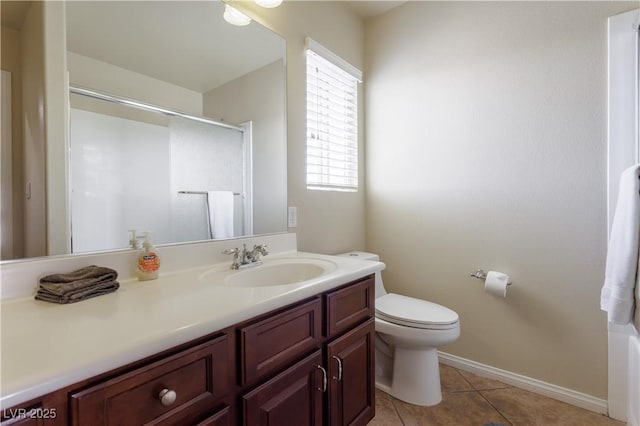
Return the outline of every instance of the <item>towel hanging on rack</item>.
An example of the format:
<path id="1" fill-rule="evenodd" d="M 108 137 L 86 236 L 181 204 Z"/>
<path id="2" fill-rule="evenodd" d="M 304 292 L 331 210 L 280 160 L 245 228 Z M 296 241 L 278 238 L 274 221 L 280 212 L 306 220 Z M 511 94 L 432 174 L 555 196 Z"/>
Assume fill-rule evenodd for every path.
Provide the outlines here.
<path id="1" fill-rule="evenodd" d="M 202 195 L 206 195 L 209 193 L 206 191 L 178 191 L 179 194 L 191 194 Z M 238 196 L 242 194 L 234 191 L 233 194 L 234 196 Z"/>
<path id="2" fill-rule="evenodd" d="M 209 224 L 209 231 L 211 239 L 216 239 L 233 237 L 233 225 L 234 213 L 233 192 L 229 191 L 207 191 L 207 204 Z"/>

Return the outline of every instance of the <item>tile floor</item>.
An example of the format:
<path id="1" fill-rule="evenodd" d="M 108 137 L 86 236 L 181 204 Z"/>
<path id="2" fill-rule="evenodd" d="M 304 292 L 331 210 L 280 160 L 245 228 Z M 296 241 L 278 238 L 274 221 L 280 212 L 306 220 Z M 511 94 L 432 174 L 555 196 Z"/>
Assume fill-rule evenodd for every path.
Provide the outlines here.
<path id="1" fill-rule="evenodd" d="M 539 395 L 493 380 L 447 366 L 441 364 L 440 369 L 443 397 L 443 402 L 433 407 L 421 407 L 402 402 L 379 390 L 376 391 L 376 415 L 368 426 L 499 426 L 623 426 L 622 422 L 615 421 L 605 416 Z"/>

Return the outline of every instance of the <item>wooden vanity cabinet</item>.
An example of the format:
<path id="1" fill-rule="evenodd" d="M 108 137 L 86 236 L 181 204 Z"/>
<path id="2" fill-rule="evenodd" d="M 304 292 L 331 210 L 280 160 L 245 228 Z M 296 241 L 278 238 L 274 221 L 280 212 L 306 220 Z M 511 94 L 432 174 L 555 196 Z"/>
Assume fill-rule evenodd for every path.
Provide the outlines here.
<path id="1" fill-rule="evenodd" d="M 375 416 L 375 327 L 374 323 L 375 309 L 375 283 L 372 275 L 326 294 L 326 362 L 329 379 L 328 394 L 328 423 L 332 426 L 354 426 L 365 425 Z"/>
<path id="2" fill-rule="evenodd" d="M 219 403 L 230 392 L 228 349 L 228 337 L 225 335 L 162 359 L 151 364 L 70 394 L 71 417 L 73 426 L 92 425 L 169 425 L 194 423 Z"/>
<path id="3" fill-rule="evenodd" d="M 265 339 L 265 343 L 270 341 L 271 345 L 263 359 L 268 360 L 274 358 L 288 361 L 279 363 L 291 365 L 302 351 L 296 351 L 307 341 L 305 348 L 308 354 L 309 346 L 316 349 L 306 357 L 254 389 L 241 395 L 241 409 L 242 424 L 246 426 L 311 426 L 324 424 L 334 426 L 355 426 L 366 425 L 375 415 L 374 367 L 374 282 L 372 275 L 322 295 L 325 314 L 321 319 L 324 339 L 313 339 L 315 346 L 311 344 L 311 335 L 317 333 L 319 324 L 318 315 L 301 316 L 300 312 L 310 312 L 311 306 L 317 306 L 319 300 L 311 301 L 283 312 L 279 316 L 300 318 L 285 334 L 277 334 L 275 324 L 283 322 L 274 317 L 267 317 L 264 321 L 272 325 L 266 328 L 262 321 L 258 322 L 260 329 L 269 329 L 272 336 L 280 335 L 280 339 Z M 283 347 L 281 351 L 274 348 Z"/>
<path id="4" fill-rule="evenodd" d="M 274 311 L 128 365 L 82 381 L 23 404 L 14 409 L 3 409 L 1 426 L 17 425 L 26 426 L 168 425 L 223 426 L 245 425 L 284 426 L 363 426 L 374 417 L 374 280 L 371 275 L 314 297 Z M 37 409 L 38 417 L 24 415 L 30 408 Z M 42 418 L 46 412 L 55 414 L 55 418 Z"/>
<path id="5" fill-rule="evenodd" d="M 366 278 L 354 282 L 335 290 L 331 291 L 324 295 L 326 309 L 325 336 L 330 337 L 336 336 L 375 316 L 375 285 L 373 275 Z"/>
<path id="6" fill-rule="evenodd" d="M 43 396 L 35 400 L 29 401 L 12 408 L 8 408 L 2 407 L 0 423 L 3 426 L 66 426 L 68 423 L 67 401 L 65 393 L 57 391 Z"/>
<path id="7" fill-rule="evenodd" d="M 24 408 L 13 408 L 3 413 L 3 417 L 2 426 L 44 426 L 47 419 L 42 415 L 37 414 L 40 413 L 44 413 L 44 409 L 41 403 Z M 51 417 L 50 420 L 54 420 Z"/>
<path id="8" fill-rule="evenodd" d="M 323 424 L 323 404 L 324 396 L 322 388 L 323 379 L 318 380 L 319 371 L 322 364 L 322 352 L 318 349 L 313 353 L 255 389 L 247 393 L 242 397 L 243 417 L 245 425 L 277 426 L 319 426 Z"/>
<path id="9" fill-rule="evenodd" d="M 20 416 L 8 419 L 1 424 L 4 426 L 40 426 L 45 424 L 43 419 L 34 417 L 25 412 L 24 416 L 20 415 Z"/>
<path id="10" fill-rule="evenodd" d="M 327 361 L 329 381 L 328 392 L 328 414 L 329 424 L 333 426 L 354 425 L 366 425 L 375 415 L 375 347 L 374 320 L 373 318 L 333 341 L 327 345 Z"/>
<path id="11" fill-rule="evenodd" d="M 238 327 L 239 354 L 240 360 L 240 385 L 244 386 L 278 371 L 289 365 L 320 346 L 322 342 L 322 304 L 320 298 L 316 298 L 287 308 L 283 311 L 269 314 L 260 319 Z"/>
<path id="12" fill-rule="evenodd" d="M 205 419 L 198 422 L 195 426 L 233 426 L 232 417 L 230 407 L 226 406 L 210 416 Z"/>

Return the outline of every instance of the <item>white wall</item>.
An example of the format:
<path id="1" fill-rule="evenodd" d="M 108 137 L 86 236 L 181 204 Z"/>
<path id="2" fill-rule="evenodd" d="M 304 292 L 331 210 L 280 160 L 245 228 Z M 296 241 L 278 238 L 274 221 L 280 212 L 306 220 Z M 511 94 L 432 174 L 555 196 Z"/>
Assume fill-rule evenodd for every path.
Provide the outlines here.
<path id="1" fill-rule="evenodd" d="M 45 122 L 46 146 L 45 150 L 46 190 L 45 194 L 46 202 L 46 255 L 66 254 L 70 252 L 71 244 L 69 240 L 70 231 L 68 176 L 67 154 L 68 150 L 67 134 L 68 114 L 68 92 L 67 83 L 65 7 L 62 2 L 43 2 L 44 12 L 44 60 L 45 72 L 44 77 L 45 91 L 44 96 L 45 104 L 43 109 Z"/>
<path id="2" fill-rule="evenodd" d="M 197 116 L 202 116 L 202 94 L 197 92 L 138 73 L 81 55 L 71 52 L 67 52 L 67 61 L 69 73 L 69 84 L 73 86 L 86 87 L 109 94 L 126 98 Z"/>
<path id="3" fill-rule="evenodd" d="M 297 233 L 299 250 L 323 253 L 335 253 L 364 248 L 364 183 L 357 193 L 310 191 L 306 189 L 306 100 L 305 96 L 306 73 L 304 45 L 304 36 L 310 36 L 358 68 L 362 68 L 364 61 L 364 23 L 339 2 L 331 1 L 285 1 L 280 7 L 273 9 L 260 8 L 251 2 L 237 1 L 233 4 L 286 39 L 287 55 L 287 159 L 288 201 L 290 206 L 298 206 L 298 227 L 290 230 Z M 359 182 L 364 182 L 364 156 L 361 156 Z M 360 128 L 363 129 L 364 108 L 360 108 Z M 361 131 L 359 147 L 364 151 L 364 139 Z"/>
<path id="4" fill-rule="evenodd" d="M 23 110 L 24 164 L 23 196 L 25 196 L 24 211 L 24 257 L 34 257 L 46 255 L 46 196 L 45 165 L 46 123 L 41 109 L 45 103 L 44 20 L 44 2 L 34 2 L 27 13 L 21 33 L 22 87 Z M 28 184 L 30 188 L 30 195 L 26 198 L 25 193 Z"/>
<path id="5" fill-rule="evenodd" d="M 0 51 L 1 57 L 0 64 L 2 69 L 11 73 L 11 124 L 12 142 L 11 146 L 12 196 L 11 204 L 12 208 L 12 215 L 11 219 L 13 228 L 12 237 L 11 258 L 19 258 L 23 257 L 24 240 L 23 235 L 23 219 L 24 215 L 23 208 L 24 201 L 23 182 L 23 122 L 22 85 L 21 54 L 21 31 L 7 27 L 2 26 L 0 39 L 1 45 Z M 3 246 L 3 261 L 6 253 Z"/>
<path id="6" fill-rule="evenodd" d="M 285 69 L 282 61 L 277 61 L 203 94 L 203 112 L 205 116 L 221 121 L 237 124 L 251 121 L 252 145 L 253 223 L 253 234 L 263 234 L 286 230 L 287 193 L 286 137 L 285 131 L 286 119 L 286 107 L 283 94 L 286 90 L 285 81 Z"/>
<path id="7" fill-rule="evenodd" d="M 171 177 L 170 130 L 166 127 L 73 108 L 70 113 L 71 124 L 69 136 L 70 140 L 72 207 L 73 253 L 128 247 L 129 237 L 128 230 L 153 231 L 152 238 L 153 243 L 174 242 L 171 233 Z"/>
<path id="8" fill-rule="evenodd" d="M 11 72 L 2 70 L 1 75 L 0 102 L 0 192 L 0 259 L 9 259 L 13 258 L 13 202 L 12 198 L 13 192 L 12 151 L 13 140 L 12 137 L 12 114 Z"/>
<path id="9" fill-rule="evenodd" d="M 70 139 L 73 247 L 73 253 L 128 247 L 129 238 L 128 230 L 151 231 L 153 243 L 162 244 L 209 239 L 206 198 L 199 194 L 178 194 L 179 191 L 227 190 L 241 192 L 243 185 L 243 132 L 171 116 L 165 123 L 130 119 L 74 108 L 71 112 Z M 243 211 L 242 200 L 238 197 L 234 210 L 234 235 L 242 236 Z"/>
<path id="10" fill-rule="evenodd" d="M 304 38 L 309 35 L 357 67 L 362 68 L 364 60 L 363 51 L 364 43 L 363 22 L 339 2 L 287 2 L 275 9 L 265 9 L 248 2 L 241 2 L 237 5 L 269 28 L 282 35 L 287 41 L 287 148 L 288 204 L 298 206 L 298 227 L 290 230 L 298 233 L 300 249 L 328 253 L 335 253 L 364 247 L 364 164 L 361 160 L 360 174 L 361 190 L 357 193 L 343 193 L 305 190 L 305 76 Z M 173 106 L 162 101 L 154 101 L 155 91 L 133 76 L 114 69 L 97 69 L 86 62 L 80 63 L 72 53 L 68 58 L 70 84 L 91 86 L 113 94 L 127 93 L 124 88 L 137 90 L 136 98 L 154 104 L 162 104 L 195 115 L 201 115 L 190 96 L 183 98 L 184 93 L 177 93 L 168 100 L 182 104 L 182 106 Z M 25 226 L 28 233 L 26 241 L 37 235 L 45 235 L 45 205 L 26 207 L 25 220 L 36 221 L 30 217 L 37 212 L 41 213 L 40 224 Z M 43 174 L 44 162 L 44 157 L 38 166 L 28 165 L 29 170 Z M 46 248 L 24 252 L 26 257 L 45 254 Z M 44 184 L 35 188 L 40 194 L 44 194 Z M 363 108 L 359 111 L 361 124 L 364 117 Z M 359 146 L 364 150 L 362 134 Z M 33 86 L 27 89 L 31 92 L 37 89 Z M 31 99 L 38 98 L 28 93 Z M 25 140 L 31 136 L 25 133 Z"/>
<path id="11" fill-rule="evenodd" d="M 599 310 L 599 295 L 604 269 L 606 242 L 606 17 L 638 6 L 633 2 L 410 2 L 368 23 L 366 28 L 367 200 L 367 249 L 379 253 L 388 266 L 383 275 L 388 289 L 447 305 L 460 314 L 462 331 L 460 339 L 443 350 L 469 359 L 599 397 L 607 396 L 607 340 L 605 315 Z M 475 268 L 496 269 L 510 274 L 514 283 L 505 300 L 482 292 L 482 282 L 468 276 Z"/>
<path id="12" fill-rule="evenodd" d="M 244 154 L 243 150 L 244 134 L 237 130 L 196 122 L 179 117 L 172 117 L 170 121 L 171 195 L 173 213 L 172 242 L 196 241 L 209 239 L 208 226 L 207 203 L 206 196 L 198 194 L 178 194 L 179 191 L 229 191 L 242 194 L 244 182 Z M 242 236 L 244 219 L 243 200 L 241 196 L 234 196 L 233 235 Z"/>

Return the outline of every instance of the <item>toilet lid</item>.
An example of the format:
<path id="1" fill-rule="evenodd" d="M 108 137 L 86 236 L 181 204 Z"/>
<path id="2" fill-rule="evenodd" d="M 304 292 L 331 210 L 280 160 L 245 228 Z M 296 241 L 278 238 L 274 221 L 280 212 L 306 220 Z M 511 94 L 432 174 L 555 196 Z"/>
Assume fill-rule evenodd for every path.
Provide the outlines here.
<path id="1" fill-rule="evenodd" d="M 375 300 L 376 312 L 376 317 L 392 323 L 418 328 L 441 329 L 446 329 L 455 328 L 458 324 L 459 318 L 457 313 L 450 309 L 434 303 L 423 300 L 391 293 L 389 293 Z"/>

